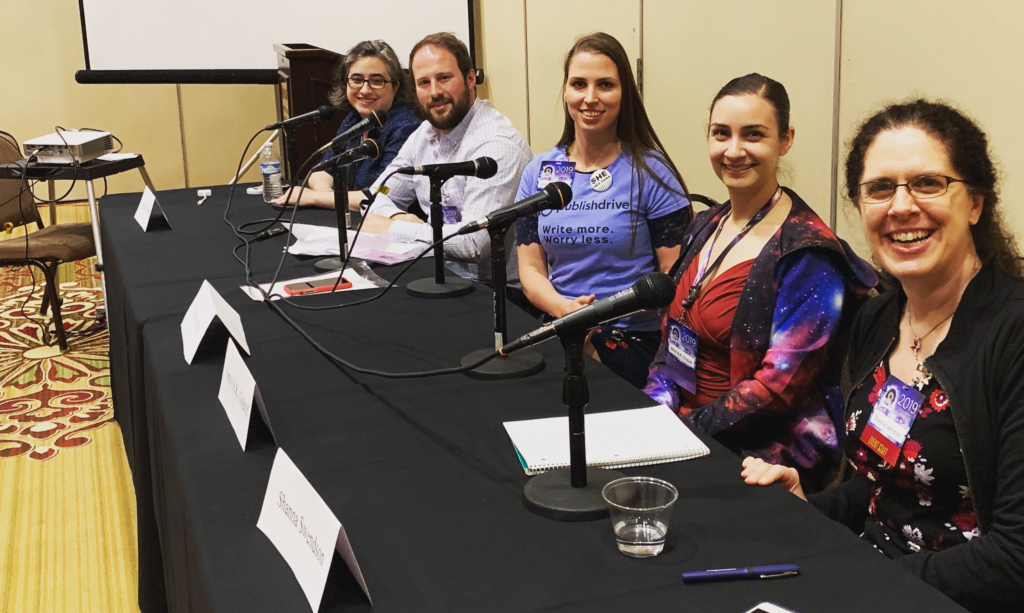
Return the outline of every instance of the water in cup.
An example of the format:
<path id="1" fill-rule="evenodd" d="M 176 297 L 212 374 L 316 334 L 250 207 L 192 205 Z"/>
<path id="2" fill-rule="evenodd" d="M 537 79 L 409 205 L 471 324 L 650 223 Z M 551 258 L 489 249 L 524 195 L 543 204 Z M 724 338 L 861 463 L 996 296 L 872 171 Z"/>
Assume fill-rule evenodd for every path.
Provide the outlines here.
<path id="1" fill-rule="evenodd" d="M 640 518 L 632 517 L 619 520 L 613 527 L 619 550 L 623 553 L 633 557 L 647 557 L 659 555 L 664 549 L 667 527 L 664 523 L 657 521 L 646 521 Z"/>
<path id="2" fill-rule="evenodd" d="M 659 555 L 664 550 L 672 508 L 678 497 L 678 491 L 672 484 L 660 479 L 648 477 L 625 477 L 610 482 L 603 489 L 602 494 L 609 507 L 610 517 L 618 547 L 623 554 L 633 557 L 649 557 Z"/>

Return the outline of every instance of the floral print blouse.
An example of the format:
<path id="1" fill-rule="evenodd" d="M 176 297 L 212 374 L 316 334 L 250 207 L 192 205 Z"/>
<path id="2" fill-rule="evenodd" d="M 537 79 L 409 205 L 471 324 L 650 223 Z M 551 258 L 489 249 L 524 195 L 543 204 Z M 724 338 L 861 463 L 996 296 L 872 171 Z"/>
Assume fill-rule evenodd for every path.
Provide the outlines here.
<path id="1" fill-rule="evenodd" d="M 925 397 L 895 465 L 890 466 L 860 439 L 878 395 L 890 373 L 887 359 L 852 393 L 846 426 L 847 436 L 845 450 L 857 472 L 873 484 L 868 519 L 863 536 L 877 548 L 892 557 L 922 550 L 943 550 L 976 538 L 979 534 L 965 467 L 947 395 L 933 378 L 928 377 L 914 386 Z"/>

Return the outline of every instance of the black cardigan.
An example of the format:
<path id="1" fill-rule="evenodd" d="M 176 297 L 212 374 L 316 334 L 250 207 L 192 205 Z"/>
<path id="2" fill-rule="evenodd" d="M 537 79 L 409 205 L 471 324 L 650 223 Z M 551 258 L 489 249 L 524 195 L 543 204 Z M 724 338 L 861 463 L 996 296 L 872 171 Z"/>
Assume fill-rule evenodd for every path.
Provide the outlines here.
<path id="1" fill-rule="evenodd" d="M 984 267 L 967 286 L 951 322 L 947 336 L 924 363 L 948 395 L 981 536 L 941 552 L 924 551 L 897 559 L 900 565 L 971 610 L 984 613 L 1024 610 L 1024 280 L 1013 278 L 991 266 Z M 892 290 L 866 303 L 856 318 L 851 335 L 849 367 L 853 387 L 866 380 L 896 342 L 906 297 L 902 290 Z M 859 474 L 853 479 L 808 498 L 824 513 L 859 533 L 864 529 L 871 490 L 870 482 Z"/>

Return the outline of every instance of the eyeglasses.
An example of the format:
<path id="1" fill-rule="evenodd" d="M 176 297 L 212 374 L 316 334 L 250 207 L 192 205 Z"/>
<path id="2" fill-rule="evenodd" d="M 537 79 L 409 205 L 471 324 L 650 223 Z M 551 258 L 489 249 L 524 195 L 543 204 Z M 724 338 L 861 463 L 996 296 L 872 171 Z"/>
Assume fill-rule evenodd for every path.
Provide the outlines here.
<path id="1" fill-rule="evenodd" d="M 347 80 L 349 87 L 356 89 L 362 88 L 363 84 L 368 82 L 372 89 L 383 89 L 387 84 L 396 82 L 395 81 L 386 79 L 382 76 L 373 76 L 366 78 L 360 75 L 349 76 Z"/>
<path id="2" fill-rule="evenodd" d="M 858 186 L 858 200 L 863 203 L 870 204 L 880 204 L 888 202 L 895 196 L 896 190 L 900 187 L 906 187 L 911 195 L 918 199 L 927 199 L 939 197 L 946 193 L 951 183 L 962 183 L 969 185 L 966 181 L 943 175 L 922 175 L 912 179 L 906 183 L 897 184 L 887 179 L 863 183 Z"/>

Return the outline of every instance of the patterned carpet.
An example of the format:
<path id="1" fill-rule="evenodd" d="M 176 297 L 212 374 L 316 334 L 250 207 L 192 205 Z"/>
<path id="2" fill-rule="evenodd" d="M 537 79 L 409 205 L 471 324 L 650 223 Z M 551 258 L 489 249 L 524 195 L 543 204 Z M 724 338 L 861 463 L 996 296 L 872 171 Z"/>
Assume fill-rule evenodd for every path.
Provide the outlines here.
<path id="1" fill-rule="evenodd" d="M 45 338 L 39 320 L 52 325 L 52 318 L 38 316 L 43 285 L 33 290 L 31 285 L 11 290 L 5 277 L 0 283 L 0 342 L 0 458 L 23 456 L 36 460 L 45 460 L 55 457 L 61 450 L 88 444 L 92 438 L 86 433 L 113 422 L 109 388 L 108 338 L 106 327 L 95 324 L 96 306 L 102 301 L 101 288 L 85 287 L 77 281 L 61 283 L 62 309 L 71 350 L 61 355 L 47 345 L 56 342 L 53 338 Z M 31 290 L 33 294 L 22 311 Z"/>
<path id="2" fill-rule="evenodd" d="M 78 611 L 137 612 L 137 565 L 134 492 L 119 428 L 113 420 L 109 384 L 108 330 L 95 322 L 96 308 L 102 305 L 102 291 L 91 260 L 61 265 L 58 275 L 64 321 L 70 348 L 64 355 L 55 350 L 51 315 L 39 315 L 43 284 L 38 270 L 35 289 L 25 268 L 0 268 L 0 613 L 63 612 Z M 58 206 L 58 222 L 88 221 L 88 210 L 79 204 Z"/>

